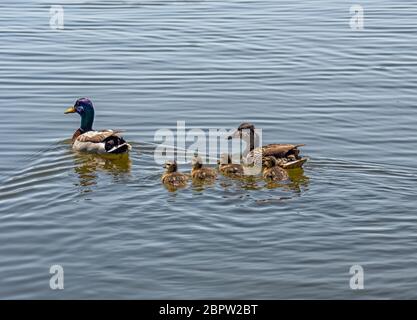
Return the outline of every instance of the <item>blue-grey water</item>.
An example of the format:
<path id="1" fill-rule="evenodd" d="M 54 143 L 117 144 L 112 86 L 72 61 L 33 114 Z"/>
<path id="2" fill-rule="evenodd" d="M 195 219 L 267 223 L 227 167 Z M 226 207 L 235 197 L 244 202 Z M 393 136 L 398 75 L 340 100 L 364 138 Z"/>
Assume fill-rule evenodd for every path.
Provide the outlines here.
<path id="1" fill-rule="evenodd" d="M 155 1 L 30 1 L 2 0 L 0 8 L 0 299 L 62 298 L 330 298 L 353 299 L 378 298 L 417 298 L 417 132 L 417 3 L 410 1 L 369 0 L 360 3 L 364 9 L 364 30 L 351 30 L 349 9 L 354 1 L 307 0 Z M 179 119 L 190 128 L 232 128 L 246 120 L 263 129 L 263 143 L 306 143 L 301 152 L 311 158 L 302 171 L 292 172 L 292 184 L 270 189 L 260 180 L 250 185 L 221 177 L 214 185 L 169 192 L 159 183 L 163 168 L 153 160 L 155 130 L 174 127 Z M 63 111 L 82 95 L 92 98 L 96 108 L 96 128 L 125 129 L 125 137 L 134 147 L 129 160 L 115 161 L 72 152 L 69 139 L 79 124 L 78 116 L 63 115 Z M 64 267 L 65 290 L 49 289 L 49 267 L 56 264 Z M 364 290 L 351 290 L 349 268 L 357 263 L 364 268 Z M 64 5 L 64 30 L 50 29 L 50 5 Z M 180 168 L 188 172 L 189 164 Z"/>

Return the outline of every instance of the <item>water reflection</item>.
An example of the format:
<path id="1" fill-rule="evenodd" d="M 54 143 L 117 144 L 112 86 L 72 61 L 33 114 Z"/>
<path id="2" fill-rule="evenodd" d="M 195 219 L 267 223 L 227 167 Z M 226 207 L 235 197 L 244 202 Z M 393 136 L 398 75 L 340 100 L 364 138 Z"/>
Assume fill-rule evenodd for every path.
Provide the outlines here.
<path id="1" fill-rule="evenodd" d="M 130 173 L 131 169 L 131 161 L 128 154 L 106 156 L 108 155 L 101 155 L 80 153 L 76 152 L 74 155 L 74 164 L 75 162 L 74 170 L 78 177 L 79 181 L 76 185 L 81 188 L 80 192 L 85 193 L 92 192 L 94 187 L 98 182 L 99 173 L 104 173 L 112 177 L 113 181 L 116 182 L 125 180 Z"/>
<path id="2" fill-rule="evenodd" d="M 296 168 L 296 169 L 287 170 L 290 178 L 290 183 L 286 187 L 290 189 L 299 193 L 304 192 L 309 189 L 308 188 L 310 182 L 310 178 L 304 174 L 304 169 L 300 168 Z"/>
<path id="3" fill-rule="evenodd" d="M 267 182 L 265 185 L 266 188 L 271 189 L 277 188 L 281 188 L 288 191 L 292 191 L 298 193 L 300 193 L 308 189 L 309 181 L 309 177 L 304 174 L 304 169 L 300 168 L 293 169 L 287 170 L 289 177 L 289 181 Z"/>
<path id="4" fill-rule="evenodd" d="M 231 187 L 236 186 L 241 189 L 251 191 L 266 189 L 281 189 L 281 190 L 299 194 L 308 190 L 308 186 L 310 181 L 309 177 L 305 175 L 304 170 L 300 168 L 295 169 L 287 170 L 290 180 L 288 181 L 266 182 L 261 176 L 246 176 L 242 178 L 238 178 L 232 179 L 226 177 L 222 177 L 220 181 L 220 186 L 225 190 L 229 190 Z"/>
<path id="5" fill-rule="evenodd" d="M 216 179 L 212 180 L 205 180 L 207 181 L 196 179 L 192 179 L 192 189 L 197 192 L 202 192 L 207 189 L 210 188 L 211 188 L 215 185 L 217 181 Z"/>

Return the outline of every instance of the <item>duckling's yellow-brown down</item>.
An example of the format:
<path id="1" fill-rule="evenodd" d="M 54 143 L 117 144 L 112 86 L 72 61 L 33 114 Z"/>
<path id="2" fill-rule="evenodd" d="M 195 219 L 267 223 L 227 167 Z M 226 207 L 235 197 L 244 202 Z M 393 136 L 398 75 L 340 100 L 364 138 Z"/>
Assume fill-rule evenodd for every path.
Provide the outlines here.
<path id="1" fill-rule="evenodd" d="M 184 187 L 186 186 L 189 179 L 189 176 L 185 174 L 178 172 L 177 162 L 173 161 L 168 161 L 165 165 L 166 172 L 163 175 L 161 179 L 162 182 L 165 186 L 173 188 L 179 188 Z"/>
<path id="2" fill-rule="evenodd" d="M 215 169 L 203 167 L 203 162 L 201 158 L 202 157 L 194 157 L 192 161 L 192 168 L 191 175 L 193 179 L 198 180 L 204 181 L 207 180 L 211 181 L 216 179 L 217 175 L 217 173 Z"/>
<path id="3" fill-rule="evenodd" d="M 287 180 L 290 178 L 285 170 L 278 166 L 278 163 L 275 157 L 271 156 L 267 156 L 269 157 L 264 157 L 262 162 L 263 164 L 263 178 L 268 181 L 280 181 Z"/>
<path id="4" fill-rule="evenodd" d="M 244 170 L 242 165 L 232 163 L 232 160 L 229 154 L 222 154 L 219 161 L 219 170 L 223 175 L 231 177 L 242 177 L 244 174 Z"/>

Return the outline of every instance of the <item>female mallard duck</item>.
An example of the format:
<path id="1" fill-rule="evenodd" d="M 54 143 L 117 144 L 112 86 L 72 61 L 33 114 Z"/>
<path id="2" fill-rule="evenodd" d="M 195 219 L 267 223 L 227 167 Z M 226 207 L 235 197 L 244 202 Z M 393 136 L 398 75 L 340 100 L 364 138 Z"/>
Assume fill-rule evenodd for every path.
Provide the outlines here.
<path id="1" fill-rule="evenodd" d="M 76 101 L 74 106 L 69 108 L 65 112 L 65 114 L 74 113 L 78 113 L 81 117 L 81 124 L 79 129 L 74 134 L 72 138 L 73 149 L 77 151 L 87 152 L 101 154 L 121 154 L 126 153 L 131 150 L 131 146 L 120 136 L 120 131 L 107 130 L 99 131 L 94 131 L 92 128 L 94 120 L 94 108 L 92 102 L 86 98 L 81 98 Z"/>
<path id="2" fill-rule="evenodd" d="M 203 162 L 201 158 L 202 157 L 197 156 L 192 159 L 192 168 L 191 175 L 194 180 L 205 181 L 205 180 L 212 181 L 216 179 L 217 175 L 217 173 L 215 169 L 203 167 Z"/>
<path id="3" fill-rule="evenodd" d="M 279 159 L 286 159 L 278 164 L 287 169 L 301 167 L 308 159 L 299 157 L 299 151 L 298 147 L 305 145 L 303 144 L 294 145 L 290 144 L 270 144 L 255 148 L 256 145 L 259 145 L 259 136 L 256 134 L 254 125 L 249 123 L 242 123 L 234 133 L 228 137 L 229 140 L 235 138 L 244 139 L 245 141 L 249 141 L 249 146 L 243 153 L 243 159 L 245 164 L 261 163 L 262 157 L 268 156 L 273 156 Z"/>
<path id="4" fill-rule="evenodd" d="M 288 180 L 290 178 L 285 170 L 278 166 L 278 163 L 276 158 L 272 156 L 267 156 L 262 159 L 263 169 L 263 178 L 269 182 L 278 181 Z"/>
<path id="5" fill-rule="evenodd" d="M 219 166 L 219 170 L 223 175 L 231 177 L 242 177 L 244 174 L 244 170 L 242 165 L 232 163 L 232 159 L 230 155 L 228 154 L 221 154 L 220 160 L 218 162 Z"/>
<path id="6" fill-rule="evenodd" d="M 161 179 L 162 183 L 167 187 L 170 189 L 175 189 L 185 187 L 187 184 L 189 177 L 188 175 L 178 172 L 178 167 L 176 161 L 167 161 L 164 167 L 166 170 Z"/>

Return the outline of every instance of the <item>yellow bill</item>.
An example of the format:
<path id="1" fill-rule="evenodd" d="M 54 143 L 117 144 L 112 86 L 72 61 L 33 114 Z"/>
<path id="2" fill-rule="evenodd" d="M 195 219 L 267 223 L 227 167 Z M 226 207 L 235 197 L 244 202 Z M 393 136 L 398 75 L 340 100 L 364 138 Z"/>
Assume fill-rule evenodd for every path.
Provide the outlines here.
<path id="1" fill-rule="evenodd" d="M 64 112 L 64 114 L 75 113 L 76 113 L 76 110 L 73 106 L 69 108 Z"/>

